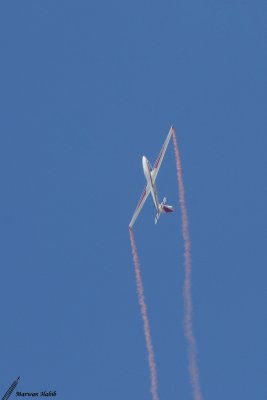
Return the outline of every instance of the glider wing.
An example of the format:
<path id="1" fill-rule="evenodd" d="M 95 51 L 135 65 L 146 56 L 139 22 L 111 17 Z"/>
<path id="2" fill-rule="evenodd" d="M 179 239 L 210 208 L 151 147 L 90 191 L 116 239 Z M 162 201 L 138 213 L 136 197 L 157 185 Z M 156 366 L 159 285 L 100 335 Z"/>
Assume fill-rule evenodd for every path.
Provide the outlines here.
<path id="1" fill-rule="evenodd" d="M 155 162 L 154 167 L 152 172 L 153 182 L 155 182 L 156 178 L 158 173 L 163 159 L 168 146 L 170 140 L 173 133 L 173 127 L 171 127 L 169 132 L 162 147 L 158 157 L 157 158 Z"/>
<path id="2" fill-rule="evenodd" d="M 136 220 L 147 198 L 150 192 L 150 189 L 148 185 L 147 185 L 143 192 L 137 205 L 136 209 L 134 213 L 131 221 L 129 225 L 129 228 L 133 228 L 132 227 Z"/>

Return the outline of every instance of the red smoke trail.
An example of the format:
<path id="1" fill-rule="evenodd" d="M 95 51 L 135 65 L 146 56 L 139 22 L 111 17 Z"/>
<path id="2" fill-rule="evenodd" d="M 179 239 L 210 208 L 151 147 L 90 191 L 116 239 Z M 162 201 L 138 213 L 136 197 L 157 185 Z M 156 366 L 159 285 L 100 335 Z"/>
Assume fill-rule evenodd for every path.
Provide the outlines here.
<path id="1" fill-rule="evenodd" d="M 195 400 L 201 400 L 203 399 L 200 386 L 199 375 L 197 363 L 196 348 L 196 340 L 193 333 L 192 315 L 193 311 L 191 288 L 191 254 L 190 250 L 191 246 L 189 231 L 189 227 L 185 197 L 185 191 L 183 182 L 181 161 L 180 159 L 178 146 L 174 129 L 173 130 L 173 135 L 174 149 L 176 161 L 177 176 L 179 191 L 179 201 L 181 210 L 182 224 L 182 232 L 184 243 L 185 273 L 183 294 L 184 296 L 185 313 L 184 320 L 184 330 L 185 336 L 188 342 L 189 350 L 188 359 L 189 357 L 189 371 Z"/>
<path id="2" fill-rule="evenodd" d="M 142 317 L 144 325 L 144 331 L 147 350 L 148 356 L 148 360 L 150 372 L 151 387 L 151 391 L 153 400 L 160 400 L 157 391 L 157 374 L 153 348 L 148 317 L 147 312 L 147 307 L 145 302 L 143 285 L 141 273 L 136 244 L 135 243 L 133 232 L 131 228 L 129 228 L 130 239 L 131 245 L 134 264 L 135 273 L 137 290 L 138 298 Z"/>

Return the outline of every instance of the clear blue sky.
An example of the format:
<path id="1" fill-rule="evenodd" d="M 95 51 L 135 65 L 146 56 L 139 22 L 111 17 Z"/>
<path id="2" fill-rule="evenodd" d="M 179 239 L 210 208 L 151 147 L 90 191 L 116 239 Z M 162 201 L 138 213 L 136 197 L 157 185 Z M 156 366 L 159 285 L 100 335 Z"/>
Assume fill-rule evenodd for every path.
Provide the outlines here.
<path id="1" fill-rule="evenodd" d="M 23 391 L 58 390 L 57 399 L 132 400 L 149 398 L 149 376 L 142 322 L 139 313 L 128 233 L 128 224 L 145 183 L 140 159 L 144 153 L 153 164 L 171 124 L 175 125 L 181 152 L 192 243 L 193 273 L 194 329 L 197 340 L 201 384 L 205 400 L 266 400 L 266 236 L 266 121 L 267 60 L 266 51 L 267 1 L 229 0 L 215 1 L 69 1 L 60 1 L 30 1 L 0 2 L 0 111 L 0 148 L 1 194 L 0 200 L 1 270 L 0 310 L 1 320 L 0 347 L 0 385 L 2 394 L 17 375 L 22 376 L 18 388 Z M 134 227 L 142 269 L 159 378 L 160 400 L 193 399 L 187 371 L 186 346 L 182 326 L 183 251 L 173 150 L 170 146 L 158 178 L 159 197 L 166 196 L 177 212 L 161 219 L 156 228 L 153 221 L 155 212 L 149 199 Z"/>

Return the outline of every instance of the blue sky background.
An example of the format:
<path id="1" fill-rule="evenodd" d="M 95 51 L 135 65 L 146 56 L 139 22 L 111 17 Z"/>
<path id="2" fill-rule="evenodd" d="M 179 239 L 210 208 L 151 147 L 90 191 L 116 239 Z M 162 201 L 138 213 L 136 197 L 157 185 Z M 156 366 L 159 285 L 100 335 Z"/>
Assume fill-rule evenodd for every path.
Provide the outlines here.
<path id="1" fill-rule="evenodd" d="M 265 1 L 195 1 L 64 1 L 29 1 L 1 2 L 0 9 L 0 154 L 1 188 L 0 206 L 1 270 L 0 310 L 1 320 L 0 347 L 0 386 L 3 394 L 16 376 L 22 376 L 18 388 L 23 391 L 57 390 L 57 399 L 149 399 L 149 376 L 142 322 L 138 306 L 128 232 L 128 224 L 145 183 L 140 159 L 144 153 L 153 165 L 171 124 L 175 125 L 182 158 L 192 244 L 193 274 L 194 329 L 197 341 L 200 376 L 204 399 L 266 400 L 266 236 L 266 88 L 266 29 L 267 6 Z M 193 399 L 187 370 L 186 347 L 182 326 L 183 245 L 173 149 L 171 145 L 157 180 L 159 197 L 166 196 L 177 212 L 162 218 L 155 228 L 151 198 L 146 204 L 135 226 L 135 233 L 142 270 L 159 379 L 160 399 Z"/>

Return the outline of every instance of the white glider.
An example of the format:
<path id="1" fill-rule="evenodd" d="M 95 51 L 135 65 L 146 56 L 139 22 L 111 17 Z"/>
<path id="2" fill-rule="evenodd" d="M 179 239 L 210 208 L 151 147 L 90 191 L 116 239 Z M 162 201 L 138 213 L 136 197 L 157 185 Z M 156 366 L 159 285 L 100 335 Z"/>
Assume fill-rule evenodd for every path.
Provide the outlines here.
<path id="1" fill-rule="evenodd" d="M 173 133 L 173 128 L 172 126 L 164 143 L 157 159 L 154 165 L 153 170 L 148 160 L 144 155 L 142 158 L 143 171 L 147 181 L 147 184 L 141 196 L 128 228 L 132 228 L 149 194 L 151 193 L 153 200 L 157 213 L 155 219 L 155 225 L 157 222 L 163 210 L 166 213 L 173 212 L 173 207 L 169 205 L 166 205 L 166 197 L 164 197 L 163 202 L 159 203 L 155 181 L 167 148 L 170 140 Z"/>

